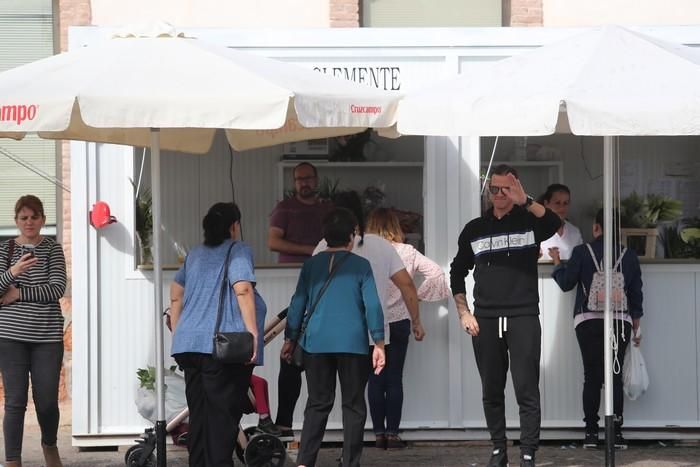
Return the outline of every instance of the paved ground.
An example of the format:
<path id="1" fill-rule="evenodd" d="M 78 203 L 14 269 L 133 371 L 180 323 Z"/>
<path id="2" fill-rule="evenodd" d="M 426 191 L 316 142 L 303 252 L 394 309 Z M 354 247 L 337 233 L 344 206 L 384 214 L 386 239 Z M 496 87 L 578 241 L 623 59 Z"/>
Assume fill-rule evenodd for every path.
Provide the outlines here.
<path id="1" fill-rule="evenodd" d="M 366 447 L 363 454 L 363 467 L 373 467 L 400 466 L 405 467 L 469 467 L 484 466 L 489 454 L 489 447 L 483 443 L 451 443 L 439 444 L 415 444 L 403 451 L 379 451 L 370 446 Z M 657 442 L 647 442 L 633 445 L 626 451 L 618 452 L 616 466 L 643 467 L 681 467 L 700 466 L 700 445 L 662 445 Z M 604 466 L 604 453 L 600 451 L 584 450 L 573 445 L 563 446 L 559 443 L 547 443 L 538 451 L 537 466 L 576 467 Z M 95 451 L 81 452 L 70 446 L 70 426 L 62 426 L 60 434 L 60 450 L 66 466 L 83 467 L 123 467 L 125 448 L 115 451 Z M 25 435 L 24 465 L 30 467 L 44 465 L 39 444 L 39 435 L 37 426 L 29 426 Z M 318 462 L 319 467 L 337 467 L 336 459 L 340 451 L 340 447 L 333 446 L 322 449 Z M 168 466 L 187 466 L 187 452 L 182 448 L 169 447 L 168 458 Z M 510 453 L 515 461 L 518 452 L 516 448 L 511 448 Z M 287 465 L 297 465 L 290 461 Z"/>
<path id="2" fill-rule="evenodd" d="M 449 443 L 414 443 L 407 449 L 400 451 L 379 451 L 367 444 L 363 454 L 363 467 L 399 466 L 404 467 L 469 467 L 484 466 L 490 453 L 490 447 L 483 442 L 453 442 Z M 640 442 L 632 444 L 629 450 L 618 452 L 616 465 L 628 467 L 681 467 L 700 466 L 700 444 L 684 442 L 675 443 Z M 71 446 L 71 429 L 69 416 L 65 416 L 59 434 L 59 447 L 66 467 L 123 467 L 125 448 L 121 448 L 117 451 L 81 451 Z M 604 465 L 604 451 L 584 450 L 574 443 L 568 444 L 546 442 L 538 452 L 537 465 L 556 467 L 583 467 Z M 43 465 L 39 431 L 35 421 L 35 414 L 30 412 L 27 416 L 24 444 L 24 467 L 38 467 Z M 340 454 L 340 447 L 333 445 L 324 448 L 319 455 L 318 467 L 337 467 L 336 457 Z M 168 453 L 168 466 L 187 466 L 187 451 L 170 445 Z M 517 460 L 518 449 L 513 446 L 509 451 L 513 461 Z M 70 407 L 62 409 L 62 414 L 70 413 Z M 288 466 L 296 465 L 290 460 Z M 292 459 L 296 453 L 290 452 Z M 511 462 L 512 467 L 519 464 Z"/>

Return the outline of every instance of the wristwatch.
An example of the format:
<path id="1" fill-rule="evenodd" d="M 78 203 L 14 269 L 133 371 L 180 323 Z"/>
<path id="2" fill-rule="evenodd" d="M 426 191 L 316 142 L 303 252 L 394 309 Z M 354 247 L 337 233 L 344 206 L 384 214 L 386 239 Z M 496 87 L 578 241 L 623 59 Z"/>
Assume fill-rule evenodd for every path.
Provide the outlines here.
<path id="1" fill-rule="evenodd" d="M 534 201 L 533 197 L 527 195 L 525 203 L 521 206 L 526 209 L 527 209 L 532 205 Z"/>

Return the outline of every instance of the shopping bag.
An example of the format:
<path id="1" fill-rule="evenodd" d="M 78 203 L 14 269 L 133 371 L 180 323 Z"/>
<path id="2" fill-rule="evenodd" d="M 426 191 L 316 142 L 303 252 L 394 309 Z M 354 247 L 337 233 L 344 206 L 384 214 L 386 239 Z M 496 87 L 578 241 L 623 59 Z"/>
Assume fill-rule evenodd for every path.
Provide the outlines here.
<path id="1" fill-rule="evenodd" d="M 185 392 L 185 381 L 183 376 L 171 370 L 165 370 L 164 374 L 165 386 L 165 409 L 166 423 L 168 423 L 187 407 Z M 155 423 L 157 417 L 156 396 L 155 389 L 152 384 L 147 384 L 138 388 L 135 397 L 135 401 L 139 414 L 144 418 Z"/>
<path id="2" fill-rule="evenodd" d="M 649 385 L 649 377 L 647 372 L 646 365 L 639 346 L 630 343 L 628 347 L 624 360 L 623 369 L 623 391 L 630 400 L 635 400 L 645 393 Z"/>

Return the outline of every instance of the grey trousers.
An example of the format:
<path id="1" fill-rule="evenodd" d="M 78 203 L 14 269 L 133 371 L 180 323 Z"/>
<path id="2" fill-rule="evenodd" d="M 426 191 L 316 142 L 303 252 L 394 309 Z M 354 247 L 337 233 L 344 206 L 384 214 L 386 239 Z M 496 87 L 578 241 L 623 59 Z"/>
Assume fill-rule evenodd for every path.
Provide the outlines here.
<path id="1" fill-rule="evenodd" d="M 5 394 L 3 429 L 6 460 L 21 460 L 21 455 L 25 414 L 28 400 L 29 381 L 31 377 L 33 399 L 41 432 L 41 440 L 44 445 L 52 446 L 56 445 L 59 422 L 58 391 L 61 367 L 63 359 L 64 348 L 62 342 L 50 343 L 31 343 L 0 339 L 0 364 Z"/>

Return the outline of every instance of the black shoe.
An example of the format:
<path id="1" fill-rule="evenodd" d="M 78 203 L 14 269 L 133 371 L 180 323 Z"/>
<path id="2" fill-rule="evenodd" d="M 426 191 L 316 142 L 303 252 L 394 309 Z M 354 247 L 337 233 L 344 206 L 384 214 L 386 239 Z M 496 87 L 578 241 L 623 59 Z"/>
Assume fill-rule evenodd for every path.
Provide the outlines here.
<path id="1" fill-rule="evenodd" d="M 509 466 L 507 454 L 507 450 L 504 448 L 500 448 L 498 449 L 494 449 L 488 464 L 487 463 L 487 467 L 507 467 Z"/>
<path id="2" fill-rule="evenodd" d="M 594 449 L 598 447 L 599 439 L 599 434 L 597 429 L 594 431 L 586 431 L 585 436 L 583 443 L 583 449 Z"/>
<path id="3" fill-rule="evenodd" d="M 377 449 L 381 449 L 383 450 L 387 449 L 387 438 L 385 434 L 376 434 L 375 446 Z"/>
<path id="4" fill-rule="evenodd" d="M 407 447 L 407 443 L 400 438 L 397 434 L 386 434 L 386 449 L 388 450 L 399 449 L 403 449 Z"/>
<path id="5" fill-rule="evenodd" d="M 535 467 L 535 456 L 531 454 L 521 454 L 520 467 Z"/>
<path id="6" fill-rule="evenodd" d="M 628 448 L 628 444 L 619 430 L 615 434 L 614 445 L 615 449 L 624 450 Z"/>
<path id="7" fill-rule="evenodd" d="M 280 432 L 279 438 L 283 441 L 293 441 L 295 436 L 294 432 L 291 428 L 278 425 L 276 425 Z"/>
<path id="8" fill-rule="evenodd" d="M 282 435 L 282 431 L 273 423 L 270 417 L 264 419 L 260 419 L 259 423 L 257 427 L 258 431 L 278 437 Z"/>

